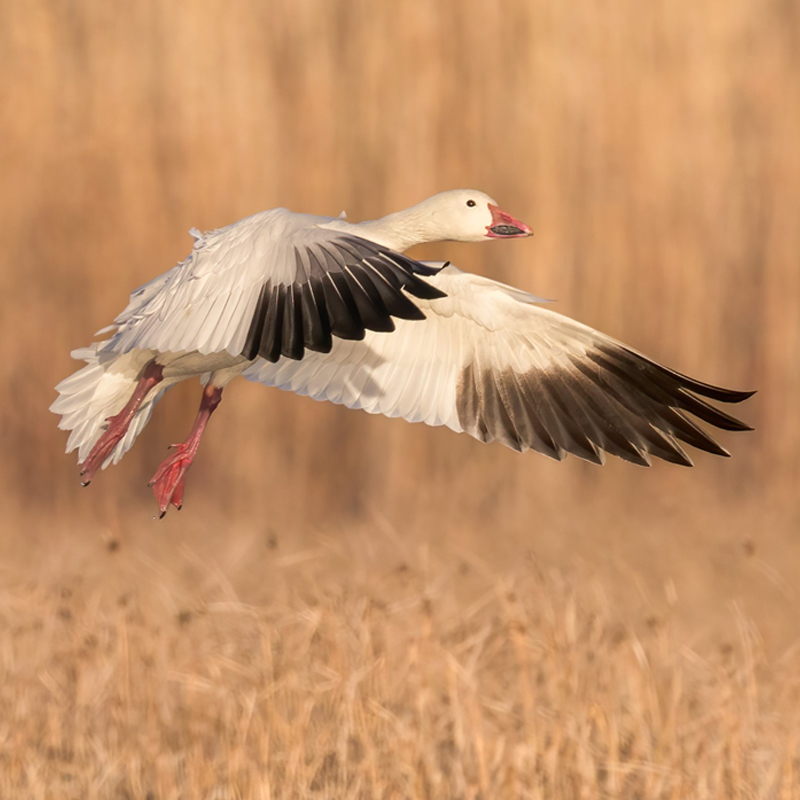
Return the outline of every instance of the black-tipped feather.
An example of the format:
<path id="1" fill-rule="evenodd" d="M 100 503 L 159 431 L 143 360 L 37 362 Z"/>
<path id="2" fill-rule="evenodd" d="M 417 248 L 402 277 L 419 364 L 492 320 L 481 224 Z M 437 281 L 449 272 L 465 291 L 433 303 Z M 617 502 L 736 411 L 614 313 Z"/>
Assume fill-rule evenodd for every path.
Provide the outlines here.
<path id="1" fill-rule="evenodd" d="M 653 399 L 630 383 L 626 383 L 624 378 L 603 370 L 593 361 L 572 357 L 572 362 L 577 370 L 588 378 L 587 385 L 596 385 L 599 391 L 615 401 L 626 413 L 624 419 L 629 419 L 631 415 L 643 415 L 662 430 L 669 431 L 677 438 L 699 449 L 721 456 L 728 456 L 727 452 L 714 440 L 678 411 Z"/>
<path id="2" fill-rule="evenodd" d="M 633 354 L 620 348 L 619 352 L 612 352 L 608 354 L 598 351 L 588 350 L 587 355 L 591 360 L 617 377 L 623 384 L 631 386 L 663 405 L 684 410 L 716 427 L 729 430 L 743 431 L 752 429 L 739 420 L 717 409 L 686 391 L 676 377 L 680 375 L 660 369 L 660 366 L 642 357 L 635 356 L 638 360 L 634 361 L 630 358 Z"/>
<path id="3" fill-rule="evenodd" d="M 558 373 L 555 369 L 551 373 L 546 372 L 541 374 L 540 386 L 546 393 L 551 407 L 564 434 L 564 441 L 562 445 L 570 452 L 586 460 L 596 464 L 601 464 L 602 460 L 588 434 L 591 430 L 591 426 L 579 402 L 567 392 L 561 389 Z"/>
<path id="4" fill-rule="evenodd" d="M 676 385 L 707 398 L 732 404 L 739 403 L 753 396 L 756 391 L 743 391 L 731 390 L 698 381 L 678 372 L 665 367 L 638 353 L 626 347 L 619 345 L 606 344 L 601 342 L 596 345 L 597 350 L 613 358 L 624 361 L 628 364 L 644 371 L 652 371 L 659 374 Z"/>
<path id="5" fill-rule="evenodd" d="M 275 285 L 268 281 L 262 288 L 241 353 L 250 360 L 258 356 L 274 362 L 281 356 L 301 360 L 306 349 L 330 353 L 333 337 L 362 340 L 366 330 L 390 332 L 396 329 L 392 317 L 420 321 L 426 317 L 409 296 L 430 300 L 446 296 L 417 276 L 435 275 L 440 268 L 429 267 L 375 243 L 352 236 L 345 236 L 314 243 L 304 248 L 294 248 L 295 273 L 292 283 Z"/>
<path id="6" fill-rule="evenodd" d="M 379 294 L 389 314 L 402 319 L 417 320 L 425 319 L 425 315 L 402 291 L 402 287 L 393 275 L 386 276 L 377 268 L 371 277 L 372 284 Z"/>
<path id="7" fill-rule="evenodd" d="M 666 432 L 675 427 L 667 422 L 665 414 L 679 415 L 670 409 L 659 408 L 644 395 L 639 395 L 638 406 L 620 392 L 608 381 L 577 358 L 573 358 L 572 363 L 578 371 L 565 370 L 562 374 L 563 379 L 575 394 L 585 393 L 586 400 L 585 405 L 593 410 L 593 421 L 604 437 L 602 445 L 607 452 L 625 458 L 631 447 L 630 443 L 638 438 L 646 440 L 653 454 L 665 460 L 684 466 L 692 466 L 693 462 L 671 435 Z M 644 418 L 638 417 L 645 411 Z"/>
<path id="8" fill-rule="evenodd" d="M 271 361 L 277 361 L 280 355 L 282 346 L 282 334 L 285 303 L 286 287 L 282 285 L 273 287 L 268 308 L 259 351 L 266 358 Z"/>
<path id="9" fill-rule="evenodd" d="M 514 380 L 507 381 L 506 388 L 506 395 L 509 413 L 522 440 L 527 446 L 543 454 L 560 461 L 559 449 L 542 423 L 534 409 L 526 400 L 522 388 L 514 375 Z"/>
<path id="10" fill-rule="evenodd" d="M 558 460 L 563 460 L 567 453 L 574 452 L 577 448 L 572 445 L 568 434 L 565 430 L 553 405 L 548 392 L 544 385 L 542 374 L 532 372 L 517 376 L 519 384 L 533 411 L 540 420 L 555 447 L 555 453 L 554 457 Z"/>
<path id="11" fill-rule="evenodd" d="M 657 385 L 669 392 L 679 388 L 717 401 L 735 404 L 744 401 L 756 393 L 752 391 L 740 391 L 730 390 L 697 381 L 661 365 L 642 355 L 624 346 L 598 343 L 596 349 L 633 373 L 639 372 Z M 740 431 L 748 428 L 735 428 Z"/>
<path id="12" fill-rule="evenodd" d="M 320 352 L 330 352 L 332 344 L 331 330 L 326 307 L 324 303 L 324 293 L 318 278 L 312 278 L 309 282 L 303 285 L 301 289 L 302 322 L 303 330 L 303 343 L 306 348 Z"/>
<path id="13" fill-rule="evenodd" d="M 360 289 L 367 297 L 369 303 L 380 317 L 382 321 L 388 316 L 391 316 L 379 292 L 374 283 L 376 279 L 373 272 L 372 276 L 364 267 L 354 265 L 347 268 L 347 273 L 348 277 L 357 282 Z M 387 330 L 394 330 L 394 322 Z M 377 324 L 385 324 L 382 322 Z"/>
<path id="14" fill-rule="evenodd" d="M 341 274 L 344 279 L 356 306 L 360 318 L 364 328 L 375 331 L 390 332 L 395 330 L 395 326 L 378 294 L 375 301 L 371 295 L 357 279 L 349 268 Z"/>
<path id="15" fill-rule="evenodd" d="M 734 417 L 723 412 L 704 401 L 691 395 L 686 390 L 681 390 L 677 404 L 679 408 L 687 411 L 702 420 L 721 429 L 736 431 L 750 431 L 751 427 Z"/>
<path id="16" fill-rule="evenodd" d="M 248 332 L 242 352 L 242 355 L 249 360 L 254 358 L 258 355 L 263 327 L 265 322 L 271 290 L 269 282 L 262 287 L 256 306 L 256 309 Z"/>
<path id="17" fill-rule="evenodd" d="M 673 438 L 660 427 L 661 421 L 658 408 L 647 404 L 634 409 L 634 413 L 626 418 L 612 397 L 604 397 L 591 382 L 578 379 L 570 370 L 564 370 L 560 377 L 567 383 L 575 381 L 572 385 L 574 394 L 580 398 L 586 397 L 588 402 L 590 397 L 596 409 L 601 413 L 594 412 L 592 416 L 596 424 L 602 425 L 604 430 L 618 446 L 625 448 L 624 441 L 635 442 L 637 449 L 667 461 L 685 466 L 691 466 L 692 462 Z M 626 435 L 620 434 L 620 430 L 626 430 Z"/>
<path id="18" fill-rule="evenodd" d="M 495 418 L 493 427 L 490 431 L 495 439 L 518 452 L 523 452 L 526 444 L 512 418 L 512 412 L 509 407 L 508 396 L 504 386 L 503 376 L 498 374 L 496 369 L 492 368 L 484 374 L 484 395 L 490 399 L 491 406 L 496 410 L 493 416 L 490 412 L 489 416 Z"/>
<path id="19" fill-rule="evenodd" d="M 343 299 L 338 285 L 333 276 L 329 273 L 323 277 L 322 282 L 326 305 L 328 309 L 332 333 L 339 338 L 354 340 L 363 339 L 365 332 L 355 305 L 349 297 Z"/>
<path id="20" fill-rule="evenodd" d="M 747 426 L 694 394 L 737 403 L 753 393 L 730 391 L 696 381 L 661 366 L 621 345 L 603 341 L 587 346 L 585 354 L 565 353 L 567 359 L 552 362 L 548 367 L 519 372 L 482 363 L 480 353 L 463 369 L 457 388 L 458 419 L 463 429 L 484 441 L 498 440 L 517 451 L 533 448 L 560 461 L 567 452 L 594 463 L 603 463 L 603 451 L 643 466 L 650 466 L 650 455 L 685 467 L 693 464 L 679 441 L 716 455 L 727 456 L 728 452 L 684 414 L 689 413 L 716 427 L 729 430 L 749 430 Z"/>
<path id="21" fill-rule="evenodd" d="M 400 266 L 396 259 L 399 254 L 393 253 L 383 253 L 379 259 L 373 259 L 369 263 L 374 264 L 381 274 L 387 276 L 392 275 L 411 294 L 422 299 L 437 299 L 445 296 L 444 292 L 421 280 L 404 266 Z M 403 259 L 403 263 L 412 263 L 407 259 Z"/>
<path id="22" fill-rule="evenodd" d="M 285 306 L 283 316 L 283 322 L 281 342 L 281 355 L 294 359 L 301 359 L 304 351 L 303 322 L 303 315 L 300 286 L 294 285 L 285 288 Z"/>

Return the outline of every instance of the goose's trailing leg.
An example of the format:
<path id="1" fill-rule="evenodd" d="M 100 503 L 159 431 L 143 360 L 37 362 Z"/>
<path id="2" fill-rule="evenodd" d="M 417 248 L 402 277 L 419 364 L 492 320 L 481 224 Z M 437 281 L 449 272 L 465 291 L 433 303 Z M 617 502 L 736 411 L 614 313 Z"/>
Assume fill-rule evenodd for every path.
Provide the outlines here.
<path id="1" fill-rule="evenodd" d="M 159 505 L 161 519 L 171 503 L 180 511 L 182 504 L 185 476 L 195 457 L 204 430 L 213 412 L 220 403 L 223 389 L 213 386 L 209 383 L 204 389 L 200 407 L 192 431 L 184 443 L 171 445 L 176 451 L 161 463 L 149 485 L 153 488 L 154 493 Z"/>
<path id="2" fill-rule="evenodd" d="M 136 413 L 151 390 L 163 380 L 163 367 L 152 360 L 147 364 L 129 401 L 119 413 L 107 419 L 108 426 L 83 463 L 80 474 L 84 479 L 81 484 L 88 487 L 94 474 L 102 465 L 125 435 Z"/>

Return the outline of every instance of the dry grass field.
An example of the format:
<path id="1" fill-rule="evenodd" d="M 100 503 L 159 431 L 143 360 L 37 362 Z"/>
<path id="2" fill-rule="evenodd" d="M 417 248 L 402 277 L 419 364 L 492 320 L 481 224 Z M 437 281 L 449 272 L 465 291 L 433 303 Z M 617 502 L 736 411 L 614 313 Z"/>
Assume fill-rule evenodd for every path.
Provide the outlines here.
<path id="1" fill-rule="evenodd" d="M 116 798 L 452 798 L 485 797 L 588 798 L 798 798 L 800 755 L 796 712 L 800 690 L 800 656 L 796 649 L 770 661 L 757 629 L 736 609 L 725 637 L 710 650 L 707 641 L 680 642 L 668 612 L 631 626 L 620 622 L 598 584 L 580 588 L 556 573 L 543 571 L 530 562 L 500 573 L 464 550 L 435 551 L 409 543 L 383 523 L 338 536 L 319 537 L 313 546 L 290 552 L 275 534 L 237 533 L 224 549 L 187 537 L 178 542 L 152 534 L 132 542 L 111 538 L 67 555 L 63 539 L 23 580 L 12 578 L 0 597 L 4 636 L 0 665 L 0 793 L 3 797 Z"/>
<path id="2" fill-rule="evenodd" d="M 800 798 L 800 10 L 784 0 L 657 0 L 653 3 L 504 0 L 375 3 L 364 0 L 147 0 L 126 5 L 87 0 L 0 1 L 0 385 L 0 798 L 698 798 Z M 380 419 L 250 385 L 231 386 L 189 478 L 184 510 L 157 523 L 147 483 L 168 444 L 184 437 L 196 410 L 197 384 L 172 391 L 129 456 L 83 491 L 49 406 L 55 384 L 75 367 L 68 354 L 110 321 L 133 289 L 187 255 L 190 228 L 211 229 L 272 205 L 359 219 L 382 215 L 445 188 L 484 189 L 537 231 L 530 241 L 420 248 L 414 256 L 440 257 L 558 301 L 556 307 L 701 380 L 760 392 L 738 411 L 757 431 L 720 438 L 734 458 L 697 457 L 695 469 L 552 461 L 483 445 L 445 431 Z"/>

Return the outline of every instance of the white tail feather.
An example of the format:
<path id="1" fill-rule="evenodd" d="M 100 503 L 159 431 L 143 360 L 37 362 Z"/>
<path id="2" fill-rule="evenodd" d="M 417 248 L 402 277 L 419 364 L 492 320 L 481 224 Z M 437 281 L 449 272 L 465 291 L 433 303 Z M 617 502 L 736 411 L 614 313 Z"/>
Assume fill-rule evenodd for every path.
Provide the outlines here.
<path id="1" fill-rule="evenodd" d="M 98 352 L 106 342 L 99 342 L 88 347 L 73 351 L 70 355 L 77 360 L 83 360 L 88 364 L 55 386 L 60 395 L 50 407 L 51 411 L 62 416 L 58 428 L 71 431 L 66 448 L 67 453 L 77 449 L 79 463 L 84 461 L 107 426 L 107 419 L 121 411 L 135 390 L 140 372 L 153 355 L 150 351 L 135 350 L 123 355 L 118 355 Z M 102 465 L 103 470 L 112 463 L 116 464 L 130 448 L 138 435 L 148 422 L 154 406 L 169 386 L 164 386 L 147 398 L 137 411 L 126 434 Z"/>

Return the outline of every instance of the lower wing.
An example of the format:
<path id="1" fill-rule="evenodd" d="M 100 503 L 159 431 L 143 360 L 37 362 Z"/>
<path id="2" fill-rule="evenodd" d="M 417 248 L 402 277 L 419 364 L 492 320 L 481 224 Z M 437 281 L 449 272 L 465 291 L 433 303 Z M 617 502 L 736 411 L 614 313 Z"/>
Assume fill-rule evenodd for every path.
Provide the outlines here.
<path id="1" fill-rule="evenodd" d="M 330 353 L 307 352 L 301 361 L 281 357 L 275 364 L 259 359 L 242 374 L 250 380 L 354 408 L 465 432 L 484 442 L 498 441 L 517 451 L 534 450 L 561 461 L 568 452 L 595 463 L 604 463 L 605 452 L 647 467 L 651 456 L 691 467 L 692 462 L 680 443 L 719 455 L 729 454 L 688 415 L 723 430 L 750 430 L 748 426 L 708 403 L 707 399 L 734 404 L 752 395 L 705 384 L 673 371 L 597 331 L 536 304 L 539 299 L 511 287 L 449 266 L 427 280 L 447 297 L 417 303 L 426 319 L 398 321 L 394 332 L 367 331 L 362 341 L 335 339 Z"/>

